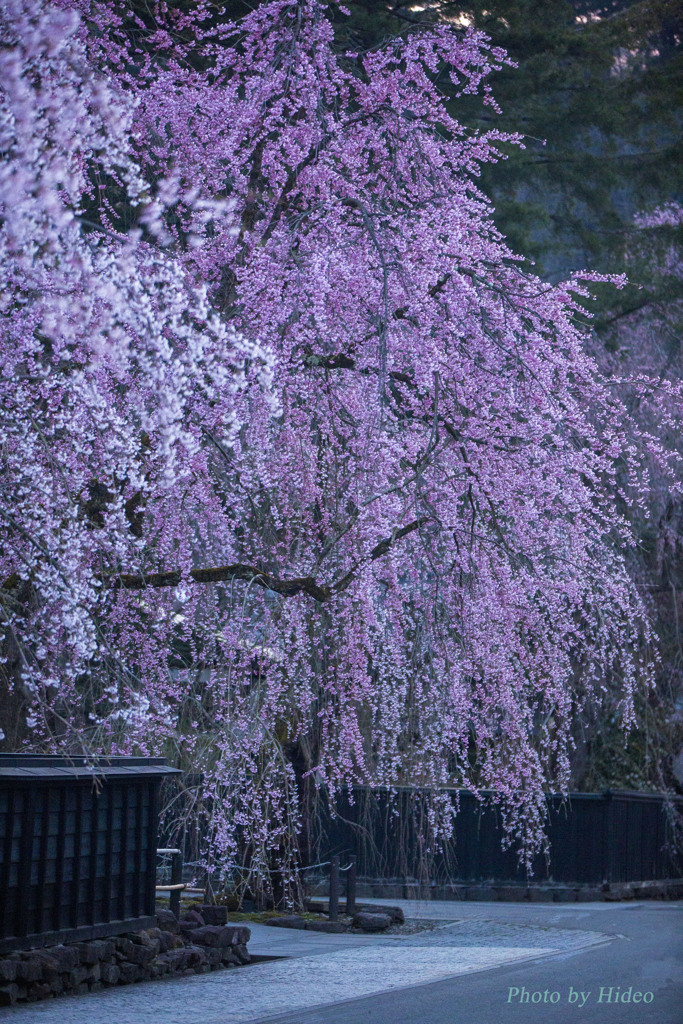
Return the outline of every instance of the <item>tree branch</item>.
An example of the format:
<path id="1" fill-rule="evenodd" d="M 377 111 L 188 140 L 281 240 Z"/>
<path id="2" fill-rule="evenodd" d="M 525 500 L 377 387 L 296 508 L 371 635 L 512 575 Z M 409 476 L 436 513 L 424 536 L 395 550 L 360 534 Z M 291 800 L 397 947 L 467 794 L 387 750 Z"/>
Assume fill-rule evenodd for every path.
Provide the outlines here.
<path id="1" fill-rule="evenodd" d="M 396 542 L 428 522 L 429 517 L 422 517 L 401 528 L 394 528 L 390 537 L 383 539 L 372 549 L 369 556 L 359 562 L 343 577 L 332 585 L 319 584 L 310 576 L 283 580 L 257 568 L 240 563 L 217 567 L 194 569 L 190 571 L 190 579 L 196 583 L 216 583 L 239 579 L 254 583 L 287 597 L 304 592 L 320 603 L 349 587 L 362 561 L 376 560 L 386 553 Z M 123 574 L 105 577 L 110 581 L 115 589 L 144 589 L 148 587 L 158 588 L 179 586 L 183 579 L 180 569 L 148 574 Z"/>
<path id="2" fill-rule="evenodd" d="M 316 600 L 324 602 L 330 595 L 330 588 L 316 584 L 312 577 L 295 578 L 288 580 L 281 580 L 271 574 L 251 566 L 238 564 L 190 570 L 190 578 L 197 583 L 216 583 L 236 579 L 252 582 L 286 596 L 293 596 L 301 592 L 307 593 Z M 112 580 L 114 588 L 133 589 L 172 587 L 180 585 L 183 577 L 179 569 L 172 571 L 148 574 L 121 574 Z"/>

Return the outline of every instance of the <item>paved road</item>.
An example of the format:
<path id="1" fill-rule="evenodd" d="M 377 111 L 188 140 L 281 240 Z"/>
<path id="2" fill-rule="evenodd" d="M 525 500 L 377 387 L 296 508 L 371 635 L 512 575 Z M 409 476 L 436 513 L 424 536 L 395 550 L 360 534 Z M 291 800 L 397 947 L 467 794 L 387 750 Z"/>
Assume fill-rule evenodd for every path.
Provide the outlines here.
<path id="1" fill-rule="evenodd" d="M 441 922 L 429 930 L 397 935 L 334 935 L 255 926 L 248 948 L 259 957 L 278 957 L 243 969 L 107 989 L 96 993 L 14 1008 L 10 1011 L 12 1024 L 244 1024 L 288 1010 L 300 1014 L 314 1007 L 338 1004 L 350 998 L 370 997 L 389 991 L 515 963 L 521 963 L 605 942 L 602 933 L 562 928 L 551 929 L 486 920 L 456 918 L 460 905 L 452 904 L 450 909 L 440 904 Z"/>
<path id="2" fill-rule="evenodd" d="M 475 1024 L 641 1024 L 683 1024 L 681 957 L 683 950 L 683 906 L 674 904 L 588 904 L 580 906 L 421 902 L 400 901 L 408 919 L 436 920 L 437 928 L 400 936 L 329 935 L 255 926 L 249 948 L 255 954 L 287 957 L 236 970 L 115 988 L 84 996 L 65 998 L 4 1011 L 8 1024 L 248 1024 Z M 616 989 L 648 994 L 646 1003 L 615 1003 Z"/>
<path id="3" fill-rule="evenodd" d="M 634 903 L 575 906 L 534 906 L 514 904 L 464 904 L 458 909 L 462 919 L 483 924 L 487 921 L 502 927 L 542 927 L 551 947 L 555 930 L 599 931 L 609 938 L 605 943 L 579 952 L 570 950 L 528 962 L 383 993 L 334 1005 L 269 1017 L 269 1024 L 578 1024 L 683 1024 L 683 907 L 679 904 Z M 631 993 L 653 993 L 648 1003 L 615 1001 L 631 987 Z M 439 904 L 420 904 L 412 911 L 423 917 L 436 915 Z"/>

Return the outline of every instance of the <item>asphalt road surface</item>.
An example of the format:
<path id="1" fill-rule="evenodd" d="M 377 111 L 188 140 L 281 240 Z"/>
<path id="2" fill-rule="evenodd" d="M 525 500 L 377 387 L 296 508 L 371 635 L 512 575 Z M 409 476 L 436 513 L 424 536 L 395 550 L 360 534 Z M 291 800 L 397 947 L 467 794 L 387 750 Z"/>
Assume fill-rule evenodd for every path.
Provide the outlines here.
<path id="1" fill-rule="evenodd" d="M 606 935 L 606 943 L 582 951 L 565 953 L 524 963 L 397 990 L 332 1005 L 268 1018 L 269 1024 L 632 1024 L 683 1024 L 683 905 L 674 903 L 641 903 L 565 908 L 518 906 L 512 904 L 487 906 L 486 913 L 492 919 L 509 924 L 528 923 L 550 929 L 557 927 L 599 931 Z"/>

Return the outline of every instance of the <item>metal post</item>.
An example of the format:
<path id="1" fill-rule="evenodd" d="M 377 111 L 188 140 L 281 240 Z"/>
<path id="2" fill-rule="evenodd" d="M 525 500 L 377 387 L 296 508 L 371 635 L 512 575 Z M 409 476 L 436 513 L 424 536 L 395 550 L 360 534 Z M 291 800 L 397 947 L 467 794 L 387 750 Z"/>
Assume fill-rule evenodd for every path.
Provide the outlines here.
<path id="1" fill-rule="evenodd" d="M 182 883 L 182 852 L 178 850 L 171 853 L 171 885 L 176 885 Z M 169 899 L 170 908 L 177 918 L 179 918 L 180 910 L 180 903 L 181 889 L 170 890 Z"/>
<path id="2" fill-rule="evenodd" d="M 329 899 L 329 921 L 338 921 L 339 897 L 339 873 L 340 859 L 338 855 L 330 858 L 330 876 Z"/>
<path id="3" fill-rule="evenodd" d="M 349 859 L 349 866 L 347 870 L 346 889 L 346 911 L 347 915 L 353 915 L 356 911 L 356 872 L 357 868 L 356 861 L 356 855 L 351 855 Z"/>

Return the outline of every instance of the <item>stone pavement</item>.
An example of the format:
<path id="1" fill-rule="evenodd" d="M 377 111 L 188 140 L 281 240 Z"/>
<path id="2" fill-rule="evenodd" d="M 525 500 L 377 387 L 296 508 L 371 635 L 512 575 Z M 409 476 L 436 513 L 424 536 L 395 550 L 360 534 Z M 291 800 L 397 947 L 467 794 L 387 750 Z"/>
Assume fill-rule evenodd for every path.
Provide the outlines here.
<path id="1" fill-rule="evenodd" d="M 171 980 L 150 982 L 5 1010 L 7 1024 L 244 1024 L 292 1011 L 331 1004 L 503 966 L 572 953 L 611 939 L 599 931 L 562 927 L 558 907 L 523 907 L 523 911 L 535 910 L 532 915 L 516 914 L 511 905 L 404 901 L 387 901 L 403 907 L 407 918 L 436 921 L 434 929 L 406 935 L 334 935 L 253 925 L 249 949 L 252 955 L 284 957 L 244 968 Z M 544 924 L 544 910 L 553 914 L 553 925 Z"/>

